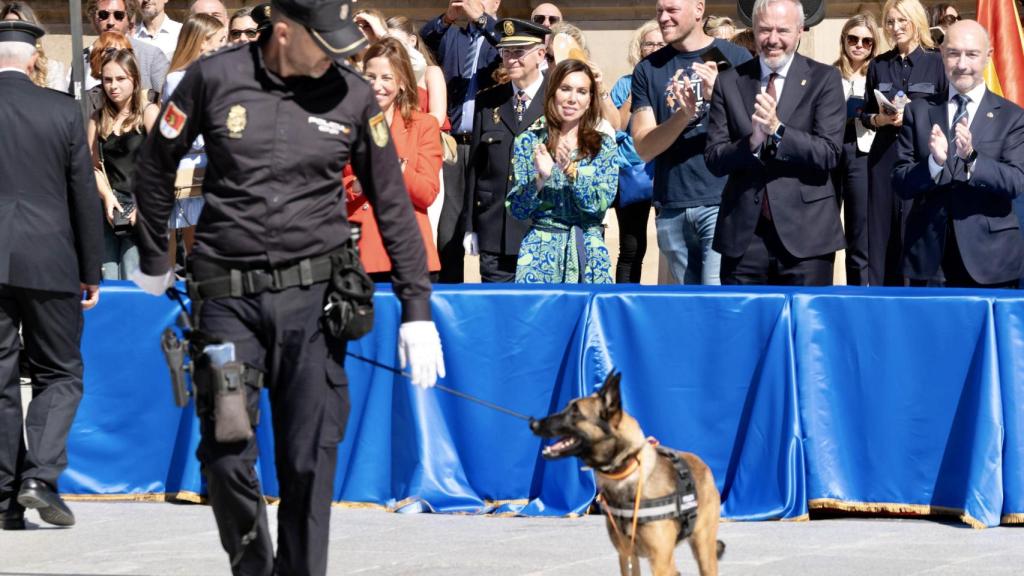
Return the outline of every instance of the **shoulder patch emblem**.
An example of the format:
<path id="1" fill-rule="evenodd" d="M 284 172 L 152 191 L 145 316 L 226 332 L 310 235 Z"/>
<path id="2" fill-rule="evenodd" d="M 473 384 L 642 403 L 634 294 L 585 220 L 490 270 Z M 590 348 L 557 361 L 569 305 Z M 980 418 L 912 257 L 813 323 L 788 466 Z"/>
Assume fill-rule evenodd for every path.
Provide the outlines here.
<path id="1" fill-rule="evenodd" d="M 385 147 L 389 140 L 389 130 L 382 111 L 380 112 L 369 119 L 370 134 L 374 144 L 381 148 Z"/>
<path id="2" fill-rule="evenodd" d="M 167 107 L 165 112 L 161 119 L 159 129 L 161 135 L 168 139 L 173 139 L 179 136 L 187 121 L 187 115 L 180 110 L 172 101 Z"/>

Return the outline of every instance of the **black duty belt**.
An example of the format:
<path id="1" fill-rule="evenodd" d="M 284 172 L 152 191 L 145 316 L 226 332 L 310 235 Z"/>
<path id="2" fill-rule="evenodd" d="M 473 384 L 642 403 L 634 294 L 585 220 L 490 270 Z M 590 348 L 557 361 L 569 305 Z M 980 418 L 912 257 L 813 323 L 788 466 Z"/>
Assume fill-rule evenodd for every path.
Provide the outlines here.
<path id="1" fill-rule="evenodd" d="M 206 261 L 196 267 L 203 268 L 202 279 L 191 275 L 188 284 L 188 291 L 191 298 L 201 300 L 229 297 L 235 298 L 259 294 L 268 291 L 280 291 L 299 286 L 303 287 L 329 280 L 332 272 L 331 254 L 301 260 L 293 264 L 271 269 L 255 269 L 245 270 L 228 268 Z"/>

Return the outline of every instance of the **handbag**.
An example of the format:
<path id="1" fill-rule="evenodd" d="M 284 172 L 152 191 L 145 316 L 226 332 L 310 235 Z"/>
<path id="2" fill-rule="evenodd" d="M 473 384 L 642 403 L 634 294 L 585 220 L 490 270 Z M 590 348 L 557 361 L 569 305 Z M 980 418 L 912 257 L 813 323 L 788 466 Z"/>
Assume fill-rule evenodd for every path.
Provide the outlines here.
<path id="1" fill-rule="evenodd" d="M 102 147 L 102 143 L 97 141 L 97 147 L 99 155 L 99 168 L 94 168 L 94 174 L 99 192 L 104 195 L 113 195 L 124 210 L 114 210 L 113 219 L 111 226 L 115 235 L 119 237 L 130 235 L 132 230 L 131 216 L 135 209 L 134 197 L 129 193 L 121 192 L 112 188 L 105 169 L 105 164 Z"/>
<path id="2" fill-rule="evenodd" d="M 623 207 L 646 201 L 652 201 L 653 194 L 654 162 L 645 163 L 637 154 L 633 146 L 632 138 L 625 132 L 619 131 L 616 136 L 617 148 L 616 154 L 619 167 L 619 189 L 618 206 Z"/>
<path id="3" fill-rule="evenodd" d="M 456 140 L 448 132 L 441 132 L 442 156 L 443 163 L 453 165 L 457 163 L 458 157 Z"/>

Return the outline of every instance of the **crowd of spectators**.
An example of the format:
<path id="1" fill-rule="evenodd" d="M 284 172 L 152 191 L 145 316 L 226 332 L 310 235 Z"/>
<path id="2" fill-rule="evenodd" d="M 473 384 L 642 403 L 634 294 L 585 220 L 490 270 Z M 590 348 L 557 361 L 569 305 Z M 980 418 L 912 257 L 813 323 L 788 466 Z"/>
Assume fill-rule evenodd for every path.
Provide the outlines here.
<path id="1" fill-rule="evenodd" d="M 484 282 L 639 282 L 647 246 L 647 226 L 653 206 L 660 255 L 675 282 L 691 284 L 733 282 L 749 236 L 727 237 L 748 186 L 758 209 L 751 233 L 765 242 L 769 266 L 787 268 L 811 258 L 829 268 L 829 281 L 797 275 L 756 276 L 769 283 L 830 283 L 837 249 L 845 248 L 845 278 L 850 285 L 906 285 L 907 218 L 922 202 L 903 197 L 891 186 L 906 105 L 918 100 L 945 96 L 950 87 L 940 45 L 960 16 L 953 4 L 887 0 L 880 13 L 858 13 L 843 24 L 832 68 L 846 104 L 842 114 L 814 126 L 843 126 L 835 148 L 827 142 L 821 166 L 808 168 L 791 158 L 804 134 L 786 114 L 803 114 L 809 102 L 784 114 L 786 79 L 802 30 L 775 30 L 771 11 L 794 0 L 757 0 L 754 27 L 744 29 L 732 18 L 703 13 L 705 3 L 692 0 L 650 0 L 654 19 L 640 25 L 623 51 L 633 71 L 617 79 L 606 79 L 589 54 L 586 37 L 556 3 L 538 3 L 527 20 L 499 19 L 500 0 L 450 0 L 438 16 L 420 25 L 407 17 L 364 8 L 352 15 L 366 39 L 366 49 L 349 61 L 371 82 L 402 161 L 406 184 L 421 227 L 434 281 L 462 282 L 466 253 L 480 256 L 480 275 Z M 133 157 L 167 98 L 195 60 L 224 46 L 257 42 L 270 24 L 271 2 L 245 7 L 230 15 L 221 0 L 193 0 L 183 23 L 166 13 L 166 0 L 87 0 L 85 14 L 98 38 L 83 54 L 86 72 L 82 84 L 91 102 L 89 137 L 108 226 L 104 278 L 119 279 L 133 258 L 131 235 L 116 227 L 119 212 L 131 223 Z M 713 118 L 716 82 L 754 59 L 767 71 L 743 121 L 754 141 L 764 129 L 764 143 L 749 156 L 766 172 L 761 182 L 740 182 L 730 161 L 709 146 L 710 133 L 718 127 L 725 147 L 737 142 L 735 110 Z M 199 138 L 179 167 L 172 236 L 179 273 L 194 241 L 191 232 L 202 213 L 203 142 Z M 349 176 L 344 183 L 349 199 L 349 218 L 362 224 L 363 261 L 376 280 L 387 281 L 390 268 L 358 181 Z M 48 57 L 40 48 L 31 79 L 38 85 L 64 91 L 77 82 L 66 64 Z M 784 212 L 792 193 L 809 204 L 809 182 L 833 200 L 811 223 Z M 0 2 L 0 18 L 40 23 L 27 1 Z M 612 209 L 619 229 L 618 260 L 612 263 L 604 244 L 602 221 Z M 540 31 L 541 43 L 512 46 L 530 25 Z M 833 215 L 841 224 L 839 245 L 807 236 L 831 233 Z M 798 246 L 827 246 L 823 253 L 803 254 Z M 787 185 L 775 173 L 786 170 L 797 182 Z M 778 71 L 768 64 L 781 49 Z M 913 278 L 934 286 L 943 278 Z M 558 268 L 537 271 L 541 260 Z M 722 246 L 735 253 L 723 261 Z"/>

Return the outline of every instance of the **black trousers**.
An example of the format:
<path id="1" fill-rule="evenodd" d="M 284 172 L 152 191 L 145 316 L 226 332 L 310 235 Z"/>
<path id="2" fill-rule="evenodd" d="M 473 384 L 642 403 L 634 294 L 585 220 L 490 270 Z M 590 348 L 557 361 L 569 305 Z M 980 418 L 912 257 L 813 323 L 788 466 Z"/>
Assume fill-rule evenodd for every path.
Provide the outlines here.
<path id="1" fill-rule="evenodd" d="M 869 272 L 868 249 L 868 159 L 867 153 L 860 152 L 857 148 L 856 142 L 848 142 L 844 144 L 840 165 L 840 173 L 835 181 L 842 187 L 840 196 L 844 215 L 844 229 L 847 246 L 845 267 L 848 285 L 867 285 Z"/>
<path id="2" fill-rule="evenodd" d="M 80 349 L 83 320 L 80 298 L 77 294 L 26 289 L 0 285 L 0 513 L 18 507 L 14 499 L 22 481 L 28 479 L 42 480 L 56 489 L 58 477 L 67 466 L 66 440 L 83 393 L 83 364 Z M 33 375 L 33 394 L 25 421 L 24 436 L 19 375 L 19 325 L 23 332 L 25 348 Z"/>
<path id="3" fill-rule="evenodd" d="M 903 251 L 903 242 L 907 216 L 913 202 L 903 200 L 892 190 L 892 174 L 897 153 L 895 137 L 879 132 L 868 156 L 869 181 L 867 226 L 868 240 L 869 275 L 868 284 L 874 286 L 904 286 L 904 277 L 902 273 Z"/>
<path id="4" fill-rule="evenodd" d="M 762 217 L 759 221 L 747 251 L 740 258 L 733 258 L 722 255 L 721 280 L 723 285 L 781 285 L 804 286 L 828 286 L 833 284 L 834 253 L 808 258 L 798 258 L 788 253 L 779 238 L 773 224 Z"/>
<path id="5" fill-rule="evenodd" d="M 639 283 L 641 280 L 643 260 L 647 249 L 647 225 L 651 208 L 651 201 L 638 202 L 625 207 L 618 206 L 617 196 L 615 211 L 619 232 L 619 255 L 616 264 L 615 283 Z"/>
<path id="6" fill-rule="evenodd" d="M 454 165 L 442 164 L 442 173 L 444 184 L 444 201 L 438 223 L 437 246 L 441 267 L 439 278 L 439 283 L 464 283 L 464 256 L 463 239 L 465 227 L 465 189 L 469 163 L 470 145 L 459 143 L 457 147 L 458 160 Z"/>
<path id="7" fill-rule="evenodd" d="M 516 270 L 518 257 L 517 255 L 506 255 L 495 253 L 481 251 L 479 255 L 479 261 L 481 280 L 484 283 L 511 283 L 515 281 Z"/>
<path id="8" fill-rule="evenodd" d="M 333 494 L 338 445 L 343 437 L 349 410 L 347 378 L 343 366 L 345 343 L 328 338 L 321 330 L 320 321 L 327 282 L 248 297 L 207 300 L 200 305 L 200 329 L 209 336 L 236 345 L 236 359 L 264 373 L 264 384 L 269 387 L 275 447 L 275 461 L 281 500 L 278 509 L 278 551 L 275 559 L 259 482 L 254 467 L 258 452 L 255 437 L 247 442 L 219 443 L 214 439 L 212 418 L 207 410 L 200 408 L 201 441 L 197 454 L 202 465 L 222 544 L 233 562 L 232 571 L 238 575 L 326 575 L 330 512 Z M 250 388 L 248 398 L 251 405 L 258 403 L 258 391 Z M 242 538 L 255 528 L 255 538 L 243 547 Z M 202 263 L 195 263 L 194 271 L 200 279 Z"/>

